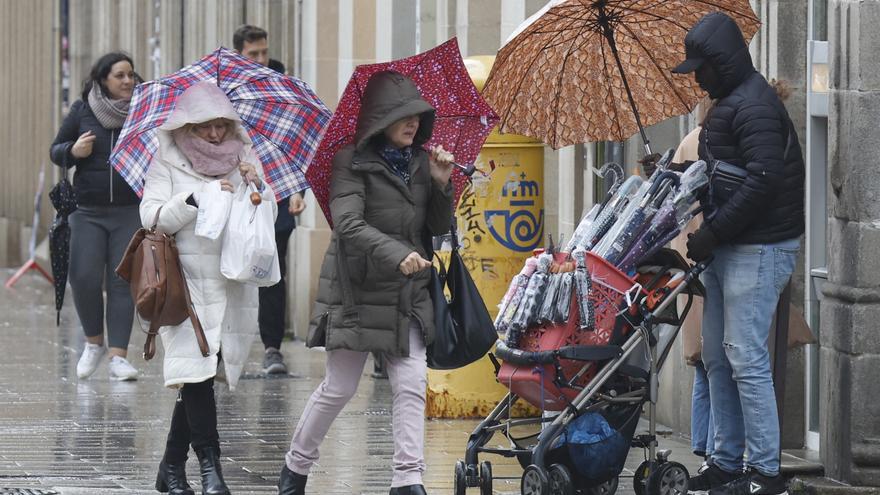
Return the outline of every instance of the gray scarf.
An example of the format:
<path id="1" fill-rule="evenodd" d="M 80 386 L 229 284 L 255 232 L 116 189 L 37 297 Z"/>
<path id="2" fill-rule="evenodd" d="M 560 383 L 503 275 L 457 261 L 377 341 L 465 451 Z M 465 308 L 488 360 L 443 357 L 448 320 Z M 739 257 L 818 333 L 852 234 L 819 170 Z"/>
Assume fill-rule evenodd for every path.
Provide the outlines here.
<path id="1" fill-rule="evenodd" d="M 90 107 L 102 126 L 107 130 L 119 129 L 122 127 L 129 111 L 130 100 L 117 100 L 106 97 L 102 92 L 99 84 L 94 83 L 88 97 L 88 102 Z"/>

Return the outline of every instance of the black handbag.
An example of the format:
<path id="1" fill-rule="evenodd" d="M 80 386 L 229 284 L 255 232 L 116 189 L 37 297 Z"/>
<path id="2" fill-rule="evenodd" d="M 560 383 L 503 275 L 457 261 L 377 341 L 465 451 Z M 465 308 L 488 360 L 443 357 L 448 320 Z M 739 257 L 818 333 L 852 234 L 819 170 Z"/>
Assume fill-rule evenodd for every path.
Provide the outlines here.
<path id="1" fill-rule="evenodd" d="M 441 370 L 461 368 L 478 360 L 488 353 L 497 340 L 497 334 L 492 320 L 483 300 L 460 255 L 454 226 L 452 232 L 453 247 L 450 255 L 448 269 L 441 261 L 439 270 L 435 267 L 431 268 L 431 280 L 429 286 L 434 308 L 435 334 L 434 342 L 427 349 L 428 368 Z M 450 296 L 448 301 L 443 288 L 448 288 Z M 433 257 L 433 249 L 428 251 Z"/>
<path id="2" fill-rule="evenodd" d="M 709 175 L 709 185 L 708 190 L 710 207 L 712 211 L 716 211 L 730 200 L 745 181 L 748 175 L 748 171 L 744 168 L 721 160 L 716 160 L 711 152 L 708 136 L 708 128 L 704 126 L 703 130 L 706 153 L 709 159 L 708 162 L 707 172 Z"/>

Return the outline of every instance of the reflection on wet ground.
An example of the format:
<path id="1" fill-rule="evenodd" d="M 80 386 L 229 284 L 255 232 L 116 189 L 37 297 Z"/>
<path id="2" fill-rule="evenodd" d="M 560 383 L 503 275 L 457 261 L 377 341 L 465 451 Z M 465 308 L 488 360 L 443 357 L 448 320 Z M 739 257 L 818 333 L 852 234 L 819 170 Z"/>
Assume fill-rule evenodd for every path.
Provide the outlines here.
<path id="1" fill-rule="evenodd" d="M 44 281 L 28 274 L 11 290 L 1 289 L 0 314 L 0 494 L 25 493 L 27 489 L 65 494 L 156 493 L 153 487 L 157 465 L 162 456 L 175 393 L 161 385 L 161 354 L 147 364 L 138 356 L 145 337 L 135 330 L 130 347 L 130 358 L 142 374 L 137 382 L 110 382 L 105 365 L 89 380 L 77 380 L 74 369 L 84 342 L 69 293 L 62 314 L 60 327 L 56 327 L 52 288 Z M 300 343 L 284 343 L 291 376 L 265 379 L 259 375 L 261 348 L 255 344 L 245 376 L 235 393 L 218 384 L 219 423 L 224 473 L 233 493 L 276 494 L 275 485 L 293 429 L 308 397 L 323 376 L 323 352 L 306 350 Z M 358 393 L 333 426 L 321 450 L 323 457 L 309 478 L 310 494 L 388 494 L 392 448 L 389 383 L 364 374 Z M 426 436 L 426 486 L 429 493 L 452 494 L 453 463 L 463 455 L 467 437 L 477 423 L 472 420 L 428 420 Z M 496 480 L 495 489 L 498 494 L 519 493 L 520 468 L 514 461 L 491 456 L 495 475 L 516 477 L 515 481 Z M 674 446 L 679 460 L 684 456 L 689 468 L 694 467 L 695 457 L 687 455 L 686 443 L 665 439 L 664 446 Z M 642 459 L 641 451 L 632 451 L 627 465 L 632 470 Z M 188 464 L 191 482 L 198 477 L 194 454 Z M 632 493 L 630 480 L 622 480 L 619 492 Z M 4 270 L 0 282 L 5 282 L 12 272 Z"/>

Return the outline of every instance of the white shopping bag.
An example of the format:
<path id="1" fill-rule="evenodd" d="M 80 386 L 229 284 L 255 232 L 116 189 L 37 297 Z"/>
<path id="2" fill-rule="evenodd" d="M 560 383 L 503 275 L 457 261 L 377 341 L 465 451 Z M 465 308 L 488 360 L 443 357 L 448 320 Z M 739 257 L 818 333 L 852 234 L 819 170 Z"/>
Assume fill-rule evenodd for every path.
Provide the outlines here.
<path id="1" fill-rule="evenodd" d="M 222 233 L 230 213 L 233 195 L 227 192 L 222 191 L 219 179 L 207 183 L 199 194 L 198 200 L 199 204 L 195 230 L 195 235 L 201 237 L 213 240 L 218 239 Z"/>
<path id="2" fill-rule="evenodd" d="M 228 279 L 257 286 L 271 286 L 280 281 L 281 276 L 274 231 L 274 216 L 271 203 L 264 201 L 255 206 L 251 203 L 247 187 L 241 183 L 233 195 L 231 208 L 224 235 L 221 256 L 221 274 Z"/>

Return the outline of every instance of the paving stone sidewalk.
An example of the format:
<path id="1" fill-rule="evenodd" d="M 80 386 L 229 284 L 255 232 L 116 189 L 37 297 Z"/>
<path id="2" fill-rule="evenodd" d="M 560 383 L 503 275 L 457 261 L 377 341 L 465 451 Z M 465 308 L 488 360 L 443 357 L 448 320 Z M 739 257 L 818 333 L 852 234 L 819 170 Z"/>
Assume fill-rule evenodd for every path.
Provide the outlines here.
<path id="1" fill-rule="evenodd" d="M 139 358 L 144 334 L 133 332 L 129 356 L 141 374 L 137 382 L 110 382 L 104 365 L 90 380 L 77 380 L 74 369 L 84 342 L 69 293 L 58 328 L 56 324 L 52 288 L 48 283 L 28 273 L 12 290 L 0 290 L 0 494 L 53 492 L 64 494 L 137 494 L 156 493 L 153 486 L 176 394 L 161 385 L 161 355 L 149 363 Z M 267 379 L 259 375 L 261 346 L 255 342 L 245 376 L 234 393 L 218 385 L 219 424 L 224 474 L 234 494 L 272 494 L 290 437 L 308 396 L 323 378 L 323 352 L 306 350 L 301 343 L 293 342 L 283 345 L 291 373 L 289 377 Z M 335 423 L 322 448 L 322 458 L 309 479 L 309 494 L 387 494 L 391 473 L 391 395 L 388 381 L 370 378 L 368 364 L 357 394 Z M 478 422 L 474 420 L 427 420 L 426 487 L 431 494 L 451 494 L 453 465 L 463 454 L 468 435 Z M 496 494 L 518 494 L 521 471 L 514 461 L 490 455 L 496 477 L 511 476 L 516 480 L 495 480 Z M 694 471 L 699 463 L 683 440 L 665 436 L 660 447 L 673 449 L 673 457 Z M 625 476 L 643 460 L 641 450 L 630 453 Z M 618 493 L 632 493 L 631 479 L 623 478 Z M 188 464 L 191 482 L 198 477 L 194 454 Z M 6 282 L 11 270 L 0 271 L 0 283 Z"/>

